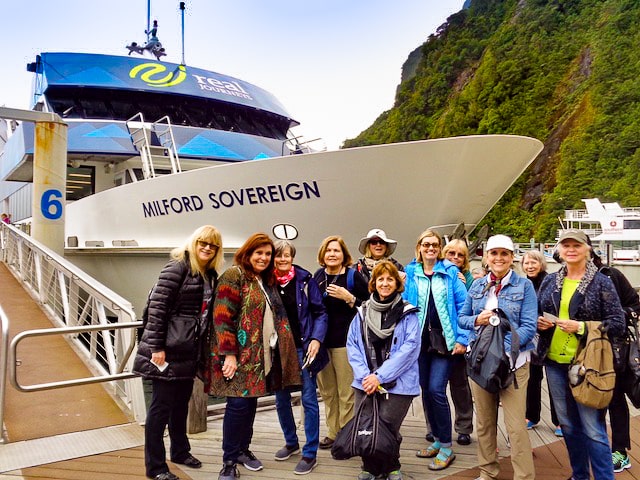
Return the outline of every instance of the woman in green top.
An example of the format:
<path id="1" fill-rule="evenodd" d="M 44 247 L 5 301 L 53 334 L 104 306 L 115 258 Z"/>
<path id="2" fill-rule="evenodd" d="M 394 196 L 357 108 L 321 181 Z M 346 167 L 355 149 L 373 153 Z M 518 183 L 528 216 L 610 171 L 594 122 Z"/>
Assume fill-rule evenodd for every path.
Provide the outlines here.
<path id="1" fill-rule="evenodd" d="M 577 480 L 590 480 L 590 468 L 595 480 L 614 480 L 614 475 L 605 421 L 605 410 L 591 408 L 576 402 L 571 393 L 568 376 L 568 370 L 581 338 L 585 331 L 585 321 L 600 321 L 607 326 L 610 337 L 620 335 L 624 328 L 623 310 L 612 281 L 598 270 L 591 260 L 590 250 L 585 233 L 580 230 L 571 229 L 563 232 L 559 240 L 558 249 L 563 265 L 560 271 L 548 275 L 543 281 L 538 294 L 539 310 L 544 314 L 537 319 L 540 338 L 537 351 L 540 358 L 544 358 L 547 378 L 553 402 L 564 436 L 572 468 L 572 479 Z"/>

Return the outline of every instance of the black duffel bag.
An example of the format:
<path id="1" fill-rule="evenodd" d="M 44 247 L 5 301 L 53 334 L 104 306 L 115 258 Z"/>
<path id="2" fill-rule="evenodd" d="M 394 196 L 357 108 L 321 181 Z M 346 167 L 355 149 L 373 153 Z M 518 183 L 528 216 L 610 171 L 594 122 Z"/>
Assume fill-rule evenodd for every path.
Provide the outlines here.
<path id="1" fill-rule="evenodd" d="M 381 394 L 375 394 L 364 397 L 354 416 L 337 435 L 331 449 L 332 456 L 339 461 L 357 456 L 372 457 L 376 456 L 397 458 L 399 454 L 400 443 L 396 435 L 380 417 L 378 403 L 381 399 Z"/>

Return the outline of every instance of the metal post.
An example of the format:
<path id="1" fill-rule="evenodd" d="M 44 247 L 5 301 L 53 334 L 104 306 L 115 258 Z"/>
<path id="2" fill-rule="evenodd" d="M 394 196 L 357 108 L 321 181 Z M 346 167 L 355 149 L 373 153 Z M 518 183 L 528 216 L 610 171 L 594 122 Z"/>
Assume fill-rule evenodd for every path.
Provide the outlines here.
<path id="1" fill-rule="evenodd" d="M 5 433 L 4 422 L 5 390 L 6 386 L 8 367 L 9 337 L 9 330 L 8 319 L 0 306 L 0 332 L 1 336 L 0 353 L 0 444 L 6 443 L 7 439 Z"/>
<path id="2" fill-rule="evenodd" d="M 185 31 L 184 20 L 185 2 L 181 1 L 179 5 L 179 7 L 181 11 L 181 19 L 182 51 L 181 65 L 186 65 L 185 62 L 185 46 L 184 35 Z"/>
<path id="3" fill-rule="evenodd" d="M 32 122 L 36 123 L 33 170 L 32 228 L 31 233 L 32 237 L 57 253 L 64 254 L 64 209 L 66 194 L 67 134 L 67 126 L 57 114 L 0 107 L 0 118 Z"/>

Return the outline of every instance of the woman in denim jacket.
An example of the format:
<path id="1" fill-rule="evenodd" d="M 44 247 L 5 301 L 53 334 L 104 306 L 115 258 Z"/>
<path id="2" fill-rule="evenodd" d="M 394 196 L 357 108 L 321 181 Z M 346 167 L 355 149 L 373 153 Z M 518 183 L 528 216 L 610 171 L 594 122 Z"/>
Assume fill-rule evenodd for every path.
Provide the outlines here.
<path id="1" fill-rule="evenodd" d="M 541 332 L 537 350 L 539 357 L 545 359 L 545 369 L 553 401 L 563 433 L 572 468 L 572 479 L 577 480 L 589 480 L 591 468 L 594 480 L 613 480 L 614 476 L 610 446 L 605 423 L 606 409 L 591 408 L 576 402 L 570 390 L 568 370 L 585 329 L 584 321 L 599 321 L 607 325 L 609 337 L 621 335 L 625 327 L 623 311 L 615 288 L 611 280 L 599 271 L 591 260 L 591 251 L 586 234 L 582 230 L 568 229 L 559 238 L 558 251 L 563 262 L 563 268 L 545 278 L 539 290 L 539 307 L 541 312 L 555 315 L 557 319 L 542 316 L 538 318 L 538 328 Z"/>
<path id="2" fill-rule="evenodd" d="M 458 319 L 459 326 L 473 331 L 470 336 L 471 347 L 476 334 L 476 328 L 487 325 L 496 308 L 503 310 L 519 336 L 519 355 L 516 360 L 515 382 L 497 393 L 490 393 L 473 381 L 471 383 L 476 409 L 478 444 L 478 458 L 481 474 L 480 478 L 486 480 L 498 477 L 499 469 L 497 454 L 497 410 L 499 402 L 502 403 L 505 424 L 511 445 L 511 459 L 515 480 L 534 479 L 535 475 L 531 446 L 525 420 L 526 395 L 531 351 L 534 347 L 532 340 L 536 331 L 538 309 L 535 290 L 531 281 L 516 274 L 512 269 L 514 257 L 514 246 L 510 238 L 504 235 L 496 235 L 488 239 L 486 247 L 486 260 L 490 274 L 474 282 Z M 505 352 L 511 349 L 511 336 L 509 332 L 505 338 Z"/>

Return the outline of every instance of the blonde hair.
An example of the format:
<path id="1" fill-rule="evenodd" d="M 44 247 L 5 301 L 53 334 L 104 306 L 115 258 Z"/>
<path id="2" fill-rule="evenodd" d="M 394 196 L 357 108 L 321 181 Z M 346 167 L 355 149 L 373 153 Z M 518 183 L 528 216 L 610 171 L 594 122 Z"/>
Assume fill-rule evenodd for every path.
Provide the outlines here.
<path id="1" fill-rule="evenodd" d="M 190 270 L 192 274 L 198 273 L 205 278 L 207 270 L 213 269 L 219 273 L 224 261 L 222 238 L 220 233 L 214 226 L 208 225 L 204 225 L 195 230 L 183 245 L 172 250 L 170 256 L 173 260 L 182 261 L 188 257 L 188 262 L 190 266 Z M 201 267 L 197 260 L 197 253 L 196 249 L 198 240 L 215 245 L 217 248 L 212 258 L 204 267 Z"/>
<path id="2" fill-rule="evenodd" d="M 455 239 L 450 241 L 446 244 L 442 250 L 443 255 L 444 259 L 449 250 L 456 248 L 462 251 L 464 255 L 464 261 L 461 269 L 460 269 L 462 273 L 469 271 L 470 267 L 469 255 L 469 251 L 465 241 L 460 239 Z"/>
<path id="3" fill-rule="evenodd" d="M 422 258 L 420 250 L 421 245 L 422 241 L 425 237 L 429 237 L 433 236 L 437 238 L 440 248 L 438 255 L 438 260 L 442 260 L 444 258 L 443 253 L 443 239 L 441 235 L 436 231 L 429 228 L 422 232 L 418 238 L 416 245 L 415 252 L 415 258 L 418 263 L 422 263 Z"/>

